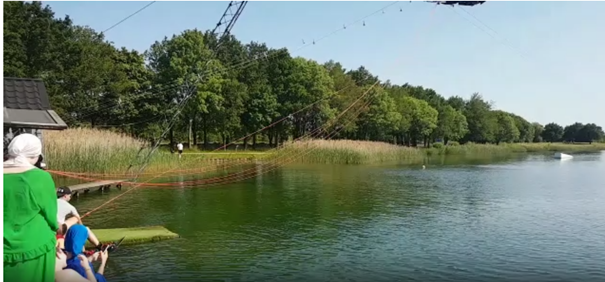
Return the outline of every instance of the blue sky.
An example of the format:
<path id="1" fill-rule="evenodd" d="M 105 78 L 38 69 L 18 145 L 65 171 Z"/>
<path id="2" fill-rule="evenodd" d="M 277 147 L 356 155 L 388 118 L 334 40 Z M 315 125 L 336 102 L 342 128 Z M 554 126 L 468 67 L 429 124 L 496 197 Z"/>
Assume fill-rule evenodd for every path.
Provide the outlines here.
<path id="1" fill-rule="evenodd" d="M 530 120 L 542 123 L 555 122 L 565 125 L 575 122 L 594 122 L 605 127 L 605 98 L 599 78 L 605 79 L 605 37 L 602 29 L 605 25 L 605 2 L 503 2 L 489 1 L 482 5 L 464 8 L 471 16 L 459 8 L 454 9 L 429 3 L 402 1 L 365 20 L 366 26 L 354 25 L 292 53 L 322 62 L 332 59 L 340 62 L 348 69 L 363 65 L 384 80 L 389 79 L 395 83 L 409 83 L 432 88 L 445 97 L 456 95 L 468 97 L 474 92 L 479 92 L 488 100 L 494 101 L 496 108 L 516 113 Z M 242 42 L 256 41 L 265 42 L 272 47 L 287 47 L 292 51 L 315 39 L 320 38 L 393 2 L 254 2 L 249 3 L 232 31 Z M 106 33 L 107 39 L 119 46 L 144 51 L 155 41 L 187 29 L 213 29 L 229 2 L 167 2 L 157 2 Z M 59 17 L 69 15 L 76 24 L 89 26 L 100 31 L 108 28 L 149 2 L 47 2 Z"/>

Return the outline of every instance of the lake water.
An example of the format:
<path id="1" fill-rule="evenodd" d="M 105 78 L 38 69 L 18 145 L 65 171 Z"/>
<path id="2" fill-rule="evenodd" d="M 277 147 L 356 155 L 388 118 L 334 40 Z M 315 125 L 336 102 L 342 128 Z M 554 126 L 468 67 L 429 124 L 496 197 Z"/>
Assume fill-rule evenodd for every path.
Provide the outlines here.
<path id="1" fill-rule="evenodd" d="M 569 161 L 554 160 L 549 156 L 534 155 L 487 161 L 432 160 L 425 170 L 408 166 L 365 166 L 321 165 L 290 166 L 247 181 L 208 189 L 140 189 L 129 194 L 84 220 L 93 228 L 108 228 L 161 225 L 183 236 L 179 239 L 135 246 L 125 246 L 111 256 L 106 273 L 108 281 L 416 281 L 605 281 L 605 153 L 580 155 Z M 82 213 L 118 194 L 112 191 L 109 195 L 87 195 L 74 202 Z"/>

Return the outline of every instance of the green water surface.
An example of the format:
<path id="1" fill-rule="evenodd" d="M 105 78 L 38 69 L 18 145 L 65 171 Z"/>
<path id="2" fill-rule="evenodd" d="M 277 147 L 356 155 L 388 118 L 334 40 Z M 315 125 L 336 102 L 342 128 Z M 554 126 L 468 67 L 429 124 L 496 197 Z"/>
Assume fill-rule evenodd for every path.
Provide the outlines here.
<path id="1" fill-rule="evenodd" d="M 127 195 L 84 220 L 93 228 L 113 228 L 152 225 L 162 225 L 181 235 L 180 239 L 136 246 L 126 246 L 110 256 L 106 275 L 109 281 L 415 281 L 605 281 L 605 153 L 578 155 L 570 161 L 553 160 L 551 155 L 535 155 L 486 160 L 432 159 L 424 171 L 418 166 L 293 165 L 238 183 L 207 189 L 141 189 Z M 82 214 L 120 193 L 113 191 L 104 195 L 86 195 L 73 202 Z"/>

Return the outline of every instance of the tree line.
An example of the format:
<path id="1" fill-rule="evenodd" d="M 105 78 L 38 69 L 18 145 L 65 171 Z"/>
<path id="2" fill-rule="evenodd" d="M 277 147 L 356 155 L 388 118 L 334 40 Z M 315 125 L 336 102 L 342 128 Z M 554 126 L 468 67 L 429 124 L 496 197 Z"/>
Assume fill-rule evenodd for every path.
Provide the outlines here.
<path id="1" fill-rule="evenodd" d="M 231 35 L 220 40 L 208 31 L 190 30 L 156 41 L 144 53 L 116 47 L 105 39 L 103 34 L 85 26 L 75 25 L 69 17 L 57 18 L 49 6 L 44 6 L 39 2 L 4 2 L 4 77 L 40 78 L 44 80 L 54 110 L 72 127 L 82 126 L 102 128 L 123 132 L 148 140 L 155 140 L 172 124 L 167 139 L 172 144 L 190 139 L 193 144 L 228 143 L 239 137 L 253 133 L 287 116 L 286 120 L 243 141 L 254 146 L 260 141 L 276 145 L 290 138 L 300 137 L 331 122 L 368 90 L 368 98 L 357 104 L 360 110 L 347 111 L 333 126 L 340 131 L 331 138 L 382 141 L 412 146 L 440 141 L 446 144 L 451 141 L 485 143 L 516 142 L 590 142 L 603 140 L 605 134 L 599 125 L 576 123 L 564 127 L 554 123 L 543 125 L 529 121 L 515 114 L 495 109 L 493 104 L 476 92 L 467 99 L 457 96 L 446 98 L 432 89 L 408 84 L 398 85 L 382 81 L 363 66 L 348 71 L 338 62 L 330 61 L 322 64 L 310 59 L 292 56 L 286 48 L 274 49 L 261 42 L 242 43 Z M 309 105 L 313 105 L 295 116 L 291 114 Z"/>

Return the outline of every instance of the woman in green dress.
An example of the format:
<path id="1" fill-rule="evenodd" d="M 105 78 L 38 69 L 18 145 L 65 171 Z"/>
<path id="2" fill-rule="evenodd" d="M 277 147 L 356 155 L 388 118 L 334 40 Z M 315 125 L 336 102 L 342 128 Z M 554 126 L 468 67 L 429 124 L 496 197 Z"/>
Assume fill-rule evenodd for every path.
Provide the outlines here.
<path id="1" fill-rule="evenodd" d="M 39 138 L 31 134 L 20 134 L 13 139 L 8 147 L 8 159 L 4 163 L 4 181 L 3 185 L 4 205 L 4 281 L 11 282 L 54 282 L 56 255 L 56 231 L 58 230 L 56 190 L 54 183 L 49 173 L 34 166 L 41 156 L 42 145 Z"/>

